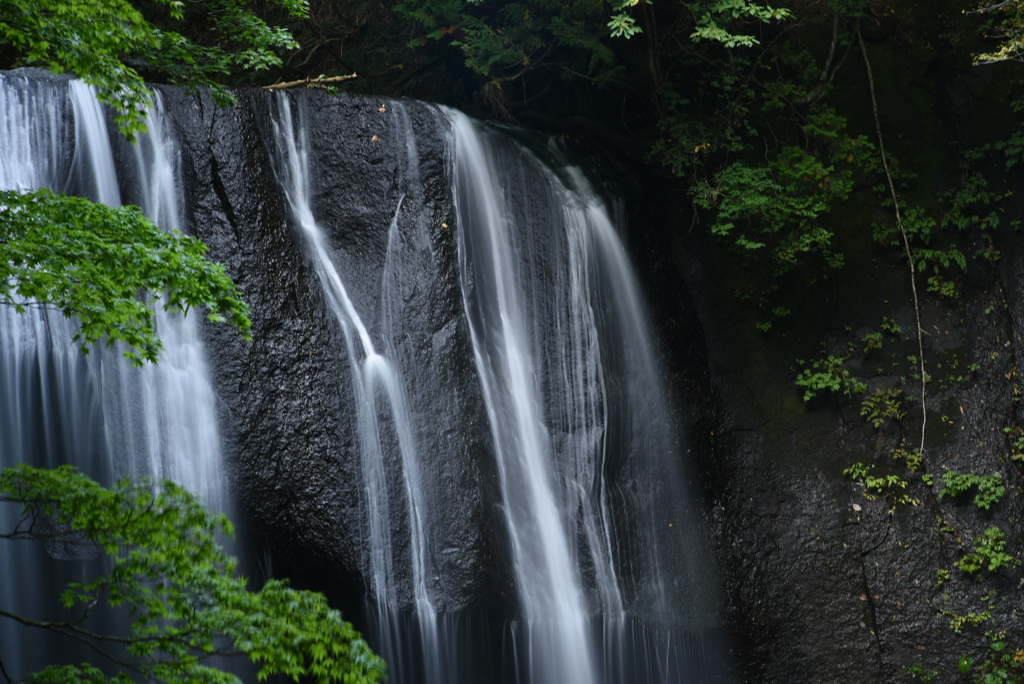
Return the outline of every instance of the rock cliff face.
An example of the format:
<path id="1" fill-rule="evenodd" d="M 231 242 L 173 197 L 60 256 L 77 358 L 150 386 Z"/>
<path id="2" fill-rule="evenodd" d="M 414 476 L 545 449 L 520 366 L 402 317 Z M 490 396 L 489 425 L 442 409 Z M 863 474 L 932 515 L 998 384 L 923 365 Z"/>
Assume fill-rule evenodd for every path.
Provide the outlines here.
<path id="1" fill-rule="evenodd" d="M 940 299 L 924 293 L 924 275 L 918 275 L 925 358 L 929 375 L 924 456 L 915 472 L 899 454 L 917 448 L 921 431 L 920 386 L 914 368 L 919 354 L 909 275 L 904 259 L 873 246 L 866 234 L 859 247 L 849 247 L 847 267 L 821 286 L 794 285 L 800 318 L 762 335 L 751 312 L 735 302 L 731 283 L 746 276 L 692 231 L 647 232 L 655 296 L 670 350 L 685 329 L 680 320 L 695 309 L 707 356 L 706 376 L 677 369 L 678 385 L 704 384 L 711 399 L 697 411 L 698 460 L 726 587 L 743 682 L 912 682 L 912 671 L 939 682 L 970 681 L 988 662 L 1024 645 L 1019 565 L 967 573 L 956 567 L 987 528 L 999 527 L 1008 553 L 1020 556 L 1024 509 L 1019 440 L 1022 422 L 1019 370 L 1024 314 L 1020 236 L 1008 228 L 994 233 L 991 243 L 964 235 L 953 238 L 966 254 L 1000 250 L 1002 260 L 969 259 L 959 299 Z M 992 105 L 991 84 L 971 74 L 953 73 L 937 57 L 918 54 L 900 66 L 882 64 L 892 89 L 882 93 L 885 124 L 895 135 L 901 162 L 920 171 L 921 183 L 909 191 L 915 200 L 935 212 L 935 198 L 956 185 L 959 151 L 984 141 L 1006 111 Z M 873 425 L 861 415 L 863 393 L 850 398 L 825 391 L 806 404 L 795 382 L 800 360 L 820 357 L 823 353 L 849 357 L 845 367 L 871 391 L 901 389 L 905 417 Z M 985 511 L 973 503 L 977 488 L 957 496 L 940 496 L 946 471 L 1000 477 L 1007 490 L 1000 501 Z M 842 472 L 858 462 L 895 481 L 872 492 Z M 832 218 L 865 228 L 888 212 L 867 198 L 862 214 Z M 887 317 L 895 324 L 879 349 L 865 350 L 864 338 Z M 690 215 L 663 207 L 654 223 L 691 226 Z M 1000 188 L 1012 189 L 1020 179 L 989 167 Z M 973 675 L 962 675 L 957 664 L 964 655 L 972 659 Z M 1018 201 L 1006 210 L 1007 223 L 1024 209 Z M 990 647 L 1001 633 L 1007 636 L 1005 652 Z M 675 300 L 684 288 L 694 302 Z"/>
<path id="2" fill-rule="evenodd" d="M 992 610 L 991 628 L 1020 634 L 1020 598 L 1012 572 L 981 573 L 970 579 L 953 565 L 970 550 L 972 540 L 991 524 L 999 524 L 1018 552 L 1019 524 L 1024 508 L 1019 486 L 1020 478 L 1004 428 L 1019 425 L 1018 389 L 1014 380 L 1019 343 L 1019 288 L 1004 310 L 1001 282 L 995 278 L 955 309 L 928 306 L 921 323 L 930 332 L 925 351 L 937 378 L 958 354 L 960 367 L 978 363 L 965 386 L 930 387 L 924 470 L 937 474 L 931 488 L 892 459 L 895 448 L 915 444 L 918 406 L 911 403 L 905 425 L 874 429 L 859 416 L 859 404 L 831 399 L 804 407 L 784 362 L 735 341 L 735 332 L 722 327 L 721 311 L 707 312 L 716 321 L 709 335 L 713 382 L 722 405 L 712 446 L 715 489 L 711 510 L 746 682 L 870 682 L 907 681 L 913 664 L 940 671 L 939 681 L 962 681 L 955 664 L 966 653 L 979 663 L 992 654 L 982 629 L 960 635 L 949 628 L 953 616 Z M 979 474 L 1000 473 L 1008 488 L 1003 500 L 989 512 L 980 511 L 970 502 L 974 494 L 939 499 L 943 468 Z M 841 472 L 858 461 L 906 481 L 883 492 L 869 492 Z M 912 311 L 899 309 L 904 332 L 900 354 L 912 354 Z M 880 375 L 875 382 L 893 385 L 897 379 Z M 984 597 L 993 589 L 1000 594 L 990 602 Z M 950 571 L 951 579 L 942 582 L 940 571 Z M 984 313 L 995 301 L 998 311 Z M 900 504 L 901 495 L 915 500 Z"/>
<path id="3" fill-rule="evenodd" d="M 337 321 L 328 312 L 321 289 L 289 216 L 289 206 L 272 162 L 275 134 L 266 93 L 242 93 L 236 107 L 221 109 L 209 101 L 166 90 L 169 110 L 182 141 L 190 218 L 214 258 L 226 264 L 244 292 L 253 312 L 253 343 L 242 342 L 235 332 L 211 325 L 213 366 L 222 399 L 222 416 L 238 500 L 255 525 L 257 537 L 273 552 L 276 569 L 342 595 L 346 581 L 359 583 L 367 560 L 359 555 L 366 531 L 360 510 L 363 499 L 346 347 Z M 444 137 L 438 110 L 422 104 L 379 101 L 305 93 L 297 97 L 309 108 L 316 177 L 314 208 L 343 269 L 347 285 L 359 311 L 380 313 L 380 280 L 388 245 L 388 227 L 397 212 L 415 212 L 424 219 L 423 229 L 406 244 L 399 282 L 405 315 L 417 319 L 417 337 L 402 343 L 402 362 L 431 369 L 430 383 L 410 390 L 437 393 L 431 397 L 409 397 L 410 405 L 429 406 L 435 401 L 457 406 L 433 416 L 424 452 L 438 484 L 460 492 L 460 515 L 451 514 L 443 534 L 464 553 L 446 555 L 444 605 L 456 610 L 485 594 L 480 586 L 504 586 L 492 541 L 493 510 L 484 501 L 485 485 L 495 477 L 485 455 L 489 439 L 458 287 L 455 232 L 443 227 L 452 223 Z M 457 523 L 468 510 L 483 523 L 473 529 Z M 419 158 L 410 160 L 407 141 L 414 139 Z M 381 318 L 371 314 L 368 326 Z"/>
<path id="4" fill-rule="evenodd" d="M 906 358 L 917 353 L 916 327 L 906 272 L 899 261 L 861 253 L 849 266 L 866 277 L 826 298 L 808 293 L 819 318 L 798 334 L 763 337 L 725 295 L 727 270 L 699 240 L 672 230 L 642 231 L 638 220 L 633 229 L 640 271 L 647 273 L 680 408 L 676 421 L 690 431 L 707 520 L 725 583 L 739 678 L 750 682 L 875 682 L 908 680 L 911 665 L 938 670 L 938 681 L 960 681 L 956 661 L 965 654 L 980 663 L 991 654 L 984 624 L 956 634 L 950 620 L 988 609 L 991 629 L 1022 633 L 1016 575 L 1006 569 L 969 578 L 954 566 L 983 530 L 996 523 L 1007 533 L 1009 550 L 1017 553 L 1024 506 L 1012 442 L 1022 422 L 1017 357 L 1023 353 L 1024 287 L 1017 281 L 1024 257 L 1012 235 L 1002 236 L 1003 262 L 973 268 L 959 303 L 927 301 L 921 311 L 929 373 L 926 447 L 921 471 L 911 472 L 891 458 L 897 448 L 914 449 L 920 425 L 919 404 L 906 396 L 906 417 L 874 427 L 860 416 L 860 403 L 827 395 L 805 404 L 793 383 L 795 359 L 815 354 L 822 339 L 832 350 L 845 350 L 887 315 L 899 326 L 882 349 L 853 356 L 852 371 L 873 389 L 917 388 Z M 183 143 L 192 225 L 239 282 L 254 310 L 253 344 L 242 343 L 231 330 L 209 329 L 239 498 L 280 568 L 321 589 L 338 591 L 338 580 L 360 583 L 361 499 L 343 332 L 326 311 L 323 296 L 287 214 L 289 208 L 271 163 L 274 132 L 265 95 L 243 93 L 237 107 L 218 110 L 211 101 L 164 93 Z M 429 105 L 306 94 L 299 96 L 309 110 L 317 181 L 314 202 L 361 311 L 378 311 L 389 224 L 397 213 L 417 211 L 428 219 L 410 245 L 400 281 L 405 310 L 422 333 L 399 350 L 404 363 L 435 369 L 412 403 L 459 402 L 460 407 L 436 415 L 464 417 L 435 427 L 425 452 L 439 487 L 464 493 L 443 532 L 460 552 L 444 557 L 445 605 L 455 611 L 473 603 L 509 603 L 511 582 L 502 529 L 490 502 L 497 499 L 489 433 L 458 288 L 457 260 L 443 130 Z M 941 474 L 946 470 L 1003 476 L 1007 494 L 990 511 L 977 511 L 969 495 L 939 498 Z M 842 473 L 856 461 L 906 482 L 873 494 Z M 467 509 L 483 523 L 474 529 L 459 524 Z"/>

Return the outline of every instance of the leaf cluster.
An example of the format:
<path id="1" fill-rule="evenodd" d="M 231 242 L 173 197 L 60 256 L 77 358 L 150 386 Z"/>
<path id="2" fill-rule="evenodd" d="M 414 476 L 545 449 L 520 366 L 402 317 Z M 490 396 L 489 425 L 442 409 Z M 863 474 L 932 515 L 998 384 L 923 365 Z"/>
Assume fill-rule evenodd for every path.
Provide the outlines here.
<path id="1" fill-rule="evenodd" d="M 1006 0 L 1002 1 L 986 1 L 975 6 L 972 13 L 983 15 L 985 22 L 981 29 L 985 36 L 995 40 L 994 49 L 975 55 L 975 64 L 984 64 L 1012 60 L 1019 60 L 1024 54 L 1024 3 L 1020 0 Z"/>
<path id="2" fill-rule="evenodd" d="M 248 338 L 251 325 L 246 304 L 222 265 L 206 260 L 203 242 L 176 232 L 164 232 L 133 206 L 112 208 L 77 197 L 57 195 L 45 189 L 27 193 L 0 190 L 0 302 L 22 311 L 27 307 L 50 303 L 82 323 L 74 339 L 85 351 L 104 337 L 109 344 L 120 341 L 129 345 L 125 355 L 136 363 L 156 360 L 161 348 L 154 326 L 154 306 L 184 312 L 196 307 L 204 308 L 213 322 L 230 321 Z"/>
<path id="3" fill-rule="evenodd" d="M 876 429 L 881 428 L 887 420 L 898 422 L 903 420 L 906 416 L 906 411 L 903 406 L 903 388 L 899 387 L 885 389 L 879 389 L 865 396 L 861 405 L 860 415 Z"/>
<path id="4" fill-rule="evenodd" d="M 13 529 L 0 535 L 8 539 L 44 541 L 93 548 L 108 557 L 108 572 L 82 582 L 70 583 L 60 597 L 65 607 L 79 614 L 64 622 L 39 622 L 0 609 L 0 616 L 89 643 L 121 671 L 113 676 L 104 675 L 94 664 L 51 666 L 33 676 L 32 681 L 47 684 L 85 682 L 127 682 L 134 675 L 153 682 L 238 682 L 233 676 L 205 663 L 214 655 L 242 654 L 257 664 L 260 681 L 278 673 L 296 681 L 368 684 L 383 680 L 384 665 L 341 614 L 330 608 L 322 594 L 292 589 L 286 581 L 271 579 L 257 591 L 249 591 L 246 579 L 235 574 L 237 562 L 222 550 L 217 533 L 232 534 L 232 526 L 225 516 L 209 514 L 191 494 L 174 483 L 121 480 L 108 490 L 67 465 L 53 470 L 37 469 L 23 464 L 0 472 L 0 501 L 19 505 L 22 514 Z M 87 628 L 90 611 L 99 603 L 127 607 L 131 626 L 128 636 L 97 633 Z"/>
<path id="5" fill-rule="evenodd" d="M 865 495 L 869 500 L 873 500 L 880 496 L 888 497 L 895 504 L 915 506 L 921 506 L 920 500 L 907 494 L 908 481 L 896 473 L 877 474 L 873 466 L 869 466 L 861 462 L 857 462 L 843 470 L 843 475 L 850 478 L 855 482 L 865 487 Z"/>
<path id="6" fill-rule="evenodd" d="M 735 26 L 741 23 L 769 23 L 779 21 L 793 17 L 789 9 L 760 4 L 746 0 L 713 0 L 709 2 L 688 3 L 691 9 L 697 17 L 695 28 L 691 36 L 694 41 L 708 40 L 722 44 L 725 48 L 742 47 L 751 47 L 761 42 L 752 34 L 740 33 Z"/>
<path id="7" fill-rule="evenodd" d="M 955 498 L 973 489 L 975 493 L 973 500 L 974 505 L 983 510 L 988 510 L 1002 499 L 1006 492 L 1006 486 L 1001 473 L 995 473 L 984 475 L 980 475 L 973 473 L 963 473 L 949 469 L 943 472 L 942 477 L 943 487 L 938 494 L 939 498 Z"/>
<path id="8" fill-rule="evenodd" d="M 536 69 L 555 70 L 566 76 L 577 76 L 596 81 L 614 78 L 616 58 L 608 43 L 606 30 L 602 29 L 607 18 L 606 3 L 583 0 L 560 2 L 553 0 L 531 0 L 516 2 L 445 0 L 403 0 L 396 5 L 396 11 L 414 22 L 419 29 L 411 45 L 424 45 L 431 40 L 454 47 L 461 51 L 469 70 L 493 82 L 500 83 L 515 80 Z"/>
<path id="9" fill-rule="evenodd" d="M 233 102 L 233 95 L 220 82 L 235 69 L 260 70 L 281 63 L 276 51 L 297 47 L 286 30 L 268 25 L 245 0 L 212 0 L 207 3 L 186 3 L 181 0 L 161 0 L 145 5 L 150 12 L 140 11 L 142 4 L 124 0 L 0 0 L 0 45 L 10 45 L 19 55 L 21 64 L 42 66 L 57 73 L 69 72 L 98 88 L 100 100 L 114 107 L 119 125 L 130 136 L 144 130 L 144 114 L 152 96 L 141 75 L 165 77 L 169 82 L 190 88 L 209 87 L 220 103 Z M 177 31 L 161 28 L 202 10 L 209 35 L 217 37 L 213 41 L 194 42 Z M 304 16 L 308 11 L 307 0 L 271 0 L 270 4 L 282 7 L 290 16 Z"/>
<path id="10" fill-rule="evenodd" d="M 973 681 L 979 684 L 1007 684 L 1020 682 L 1024 674 L 1024 648 L 1013 648 L 1009 645 L 1015 640 L 1008 630 L 989 630 L 986 634 L 989 639 L 990 657 L 976 667 Z"/>
<path id="11" fill-rule="evenodd" d="M 993 573 L 1001 568 L 1017 564 L 1016 559 L 1006 551 L 1005 534 L 996 526 L 990 526 L 975 538 L 972 551 L 966 554 L 959 560 L 954 563 L 959 569 L 968 574 L 972 574 L 984 568 Z"/>
<path id="12" fill-rule="evenodd" d="M 845 366 L 849 356 L 837 356 L 830 354 L 826 356 L 808 361 L 802 360 L 796 361 L 802 368 L 795 381 L 796 385 L 804 390 L 803 401 L 808 402 L 815 398 L 819 392 L 826 391 L 843 394 L 849 398 L 867 391 L 867 385 L 850 372 Z"/>
<path id="13" fill-rule="evenodd" d="M 814 54 L 798 41 L 775 40 L 786 24 L 775 19 L 761 28 L 769 39 L 763 47 L 752 42 L 747 48 L 734 43 L 700 44 L 692 65 L 681 64 L 696 76 L 688 82 L 674 81 L 660 122 L 661 136 L 651 156 L 688 183 L 698 221 L 718 238 L 718 243 L 738 256 L 753 284 L 739 290 L 743 299 L 751 300 L 767 311 L 792 302 L 779 301 L 778 293 L 787 274 L 798 273 L 804 282 L 814 283 L 843 267 L 846 261 L 839 243 L 835 211 L 849 202 L 856 187 L 877 169 L 876 149 L 865 135 L 851 132 L 847 120 L 825 98 L 851 44 L 846 23 L 837 20 L 833 37 L 834 45 L 828 56 Z M 748 15 L 737 9 L 739 20 Z"/>

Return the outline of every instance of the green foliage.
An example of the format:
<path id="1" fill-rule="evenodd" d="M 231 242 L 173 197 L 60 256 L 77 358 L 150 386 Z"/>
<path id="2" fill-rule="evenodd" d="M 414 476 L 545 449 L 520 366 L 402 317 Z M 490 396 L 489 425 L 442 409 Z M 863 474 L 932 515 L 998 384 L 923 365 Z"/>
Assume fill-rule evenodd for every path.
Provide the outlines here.
<path id="1" fill-rule="evenodd" d="M 903 460 L 907 470 L 911 472 L 921 472 L 924 463 L 922 454 L 918 449 L 908 450 L 901 447 L 894 450 L 892 457 L 895 460 Z M 930 476 L 927 474 L 923 474 L 922 479 L 925 483 L 930 485 Z"/>
<path id="2" fill-rule="evenodd" d="M 651 155 L 688 183 L 698 220 L 718 237 L 718 242 L 737 255 L 746 275 L 740 296 L 767 311 L 792 303 L 780 300 L 798 277 L 803 290 L 831 277 L 845 265 L 846 258 L 837 235 L 836 209 L 851 200 L 855 188 L 876 168 L 875 149 L 865 136 L 849 132 L 847 119 L 821 99 L 829 84 L 820 79 L 825 75 L 812 53 L 786 43 L 773 43 L 760 53 L 731 51 L 720 58 L 707 46 L 709 64 L 698 71 L 708 79 L 684 90 L 666 93 L 660 125 L 662 135 Z"/>
<path id="3" fill-rule="evenodd" d="M 1024 463 L 1024 429 L 1017 427 L 1007 427 L 1002 430 L 1007 436 L 1010 442 L 1010 446 L 1011 450 L 1010 455 L 1011 460 L 1017 463 Z"/>
<path id="4" fill-rule="evenodd" d="M 1003 155 L 1004 165 L 1006 170 L 1012 169 L 1024 162 L 1024 131 L 1019 126 L 1004 138 L 995 142 L 992 147 Z M 1011 103 L 1011 107 L 1015 113 L 1019 114 L 1024 111 L 1024 98 L 1019 97 Z"/>
<path id="5" fill-rule="evenodd" d="M 165 309 L 185 312 L 194 307 L 204 307 L 213 322 L 230 321 L 248 338 L 250 326 L 247 307 L 241 300 L 239 291 L 220 265 L 206 260 L 204 243 L 182 234 L 163 232 L 134 207 L 112 208 L 75 197 L 56 195 L 46 189 L 24 194 L 0 190 L 0 303 L 14 306 L 18 310 L 41 304 L 52 304 L 82 323 L 74 339 L 86 349 L 104 337 L 111 343 L 119 340 L 129 345 L 125 355 L 137 363 L 157 360 L 161 345 L 155 334 L 153 306 L 159 304 Z"/>
<path id="6" fill-rule="evenodd" d="M 796 360 L 802 369 L 795 380 L 796 385 L 804 389 L 803 400 L 809 403 L 820 391 L 840 392 L 849 397 L 867 391 L 867 385 L 855 377 L 845 366 L 849 356 L 837 356 L 831 354 L 808 362 L 804 360 Z"/>
<path id="7" fill-rule="evenodd" d="M 775 22 L 792 17 L 790 10 L 783 8 L 775 8 L 745 0 L 705 0 L 701 2 L 687 3 L 691 10 L 697 18 L 696 25 L 691 37 L 695 41 L 708 40 L 722 44 L 725 48 L 742 47 L 751 47 L 758 44 L 759 40 L 754 35 L 737 32 L 746 24 Z"/>
<path id="8" fill-rule="evenodd" d="M 950 629 L 959 634 L 967 627 L 977 626 L 983 624 L 991 619 L 992 615 L 991 611 L 982 611 L 978 612 L 969 612 L 965 614 L 950 614 Z M 968 672 L 973 665 L 973 661 L 968 658 L 961 658 L 958 667 L 962 673 Z"/>
<path id="9" fill-rule="evenodd" d="M 995 49 L 975 55 L 975 62 L 980 64 L 1019 59 L 1024 52 L 1024 3 L 1020 0 L 1008 0 L 1000 2 L 987 1 L 975 5 L 974 13 L 982 14 L 986 19 L 986 24 L 981 30 L 999 38 Z"/>
<path id="10" fill-rule="evenodd" d="M 628 39 L 639 33 L 642 33 L 642 28 L 636 24 L 635 20 L 626 10 L 639 4 L 642 0 L 619 0 L 613 3 L 613 8 L 615 12 L 612 16 L 607 25 L 609 32 L 612 37 L 622 37 Z"/>
<path id="11" fill-rule="evenodd" d="M 987 632 L 989 640 L 990 657 L 976 667 L 973 681 L 979 684 L 1019 684 L 1024 677 L 1024 649 L 1009 648 L 1008 642 L 1012 639 L 1006 630 L 994 630 Z"/>
<path id="12" fill-rule="evenodd" d="M 916 270 L 926 276 L 926 290 L 942 299 L 957 300 L 960 296 L 960 282 L 968 269 L 969 255 L 964 251 L 963 243 L 966 238 L 978 246 L 972 256 L 976 259 L 993 262 L 1002 258 L 999 250 L 995 248 L 992 235 L 1002 225 L 1003 203 L 1012 193 L 991 191 L 987 178 L 975 167 L 990 156 L 991 150 L 988 146 L 964 152 L 960 179 L 951 189 L 941 195 L 935 205 L 934 216 L 920 206 L 905 204 L 903 228 L 911 245 Z M 902 246 L 902 237 L 896 225 L 875 225 L 873 235 L 876 242 L 889 247 Z M 916 180 L 913 174 L 897 170 L 894 175 L 905 185 L 912 187 Z"/>
<path id="13" fill-rule="evenodd" d="M 976 487 L 976 492 L 973 502 L 980 509 L 987 510 L 1000 501 L 1007 490 L 1001 474 L 978 475 L 973 473 L 961 473 L 954 470 L 945 470 L 942 475 L 943 488 L 939 492 L 939 498 L 955 498 L 965 493 L 971 489 Z"/>
<path id="14" fill-rule="evenodd" d="M 617 59 L 605 40 L 607 32 L 596 28 L 606 26 L 609 8 L 602 2 L 535 0 L 505 3 L 485 2 L 465 2 L 461 0 L 401 0 L 394 10 L 415 22 L 420 29 L 411 45 L 424 45 L 431 40 L 460 49 L 469 69 L 494 83 L 516 80 L 534 69 L 559 69 L 565 74 L 603 81 L 615 78 L 621 71 L 617 69 Z M 619 11 L 608 26 L 619 35 L 633 35 L 641 29 L 621 10 L 638 3 L 628 1 L 615 4 Z"/>
<path id="15" fill-rule="evenodd" d="M 888 316 L 882 318 L 883 320 L 881 326 L 880 326 L 883 331 L 893 335 L 899 335 L 902 331 L 902 327 Z"/>
<path id="16" fill-rule="evenodd" d="M 998 204 L 1012 195 L 1008 192 L 996 192 L 990 189 L 989 182 L 984 174 L 973 167 L 974 163 L 984 158 L 988 153 L 987 148 L 980 148 L 967 156 L 962 168 L 962 176 L 960 182 L 942 197 L 944 210 L 941 223 L 942 227 L 960 232 L 972 230 L 978 231 L 986 236 L 1001 226 L 1001 214 Z"/>
<path id="17" fill-rule="evenodd" d="M 339 613 L 329 607 L 321 594 L 291 589 L 286 581 L 271 579 L 257 592 L 250 591 L 244 578 L 235 575 L 237 560 L 227 556 L 217 540 L 217 532 L 231 534 L 232 528 L 225 516 L 209 514 L 190 493 L 171 482 L 152 483 L 121 480 L 108 490 L 67 465 L 50 471 L 21 465 L 0 472 L 0 501 L 17 505 L 22 513 L 13 529 L 0 533 L 0 538 L 68 544 L 102 553 L 107 558 L 106 573 L 67 585 L 60 599 L 72 615 L 68 620 L 41 622 L 0 609 L 0 616 L 86 642 L 122 670 L 109 678 L 91 664 L 51 666 L 33 676 L 33 683 L 126 682 L 137 676 L 151 682 L 237 683 L 236 678 L 203 663 L 213 654 L 242 654 L 258 665 L 260 681 L 278 673 L 296 681 L 366 684 L 382 681 L 384 665 Z M 90 613 L 97 603 L 128 607 L 131 622 L 128 636 L 95 633 L 89 626 Z M 123 642 L 124 652 L 114 648 Z"/>
<path id="18" fill-rule="evenodd" d="M 709 178 L 699 180 L 693 188 L 694 203 L 702 209 L 715 211 L 711 229 L 714 234 L 728 238 L 743 252 L 767 249 L 776 276 L 788 271 L 807 255 L 818 254 L 826 267 L 836 269 L 843 265 L 843 255 L 834 248 L 834 232 L 822 220 L 836 204 L 848 198 L 852 190 L 854 169 L 873 148 L 862 138 L 847 138 L 841 133 L 846 121 L 829 110 L 808 115 L 803 128 L 804 136 L 814 144 L 811 148 L 785 144 L 768 163 L 733 162 Z"/>
<path id="19" fill-rule="evenodd" d="M 903 408 L 902 404 L 903 388 L 897 387 L 884 390 L 880 389 L 868 394 L 862 401 L 860 415 L 877 429 L 881 427 L 887 420 L 900 421 L 906 416 L 906 412 Z"/>
<path id="20" fill-rule="evenodd" d="M 882 332 L 876 331 L 862 336 L 861 341 L 863 344 L 863 353 L 867 354 L 874 350 L 882 349 L 883 337 Z"/>
<path id="21" fill-rule="evenodd" d="M 939 233 L 939 223 L 925 212 L 922 207 L 910 206 L 905 209 L 903 227 L 913 247 L 913 257 L 917 271 L 927 275 L 927 290 L 941 297 L 952 299 L 959 299 L 959 291 L 949 272 L 953 266 L 958 267 L 960 274 L 967 271 L 967 257 L 956 244 L 951 243 L 944 247 L 933 246 L 933 241 Z M 896 247 L 902 244 L 902 239 L 896 227 L 891 225 L 876 226 L 873 234 L 876 241 L 887 246 Z"/>
<path id="22" fill-rule="evenodd" d="M 213 0 L 202 5 L 175 0 L 159 0 L 147 6 L 163 15 L 151 18 L 166 23 L 180 22 L 198 12 L 216 40 L 197 44 L 179 32 L 161 29 L 130 0 L 0 0 L 0 45 L 9 45 L 20 54 L 22 63 L 43 66 L 55 72 L 71 72 L 99 89 L 99 99 L 115 108 L 121 128 L 130 135 L 143 130 L 145 110 L 152 97 L 139 72 L 163 74 L 170 82 L 191 88 L 210 87 L 221 103 L 233 101 L 233 95 L 218 82 L 235 68 L 262 70 L 281 62 L 274 50 L 296 47 L 288 31 L 267 25 L 243 0 Z M 307 0 L 270 0 L 293 16 L 305 16 L 308 10 Z"/>
<path id="23" fill-rule="evenodd" d="M 1001 568 L 1017 564 L 1015 558 L 1006 551 L 1005 534 L 996 526 L 990 526 L 974 539 L 973 550 L 954 563 L 959 569 L 968 574 L 972 574 L 983 568 L 993 572 L 997 571 Z"/>
<path id="24" fill-rule="evenodd" d="M 915 663 L 907 668 L 908 674 L 914 679 L 926 682 L 934 681 L 938 676 L 938 671 L 933 669 L 925 669 L 920 663 Z"/>
<path id="25" fill-rule="evenodd" d="M 909 483 L 902 477 L 896 473 L 876 474 L 873 466 L 868 466 L 860 461 L 843 470 L 843 475 L 850 478 L 855 482 L 865 487 L 865 495 L 868 499 L 873 500 L 880 496 L 886 497 L 898 504 L 917 506 L 921 505 L 920 500 L 905 493 Z"/>

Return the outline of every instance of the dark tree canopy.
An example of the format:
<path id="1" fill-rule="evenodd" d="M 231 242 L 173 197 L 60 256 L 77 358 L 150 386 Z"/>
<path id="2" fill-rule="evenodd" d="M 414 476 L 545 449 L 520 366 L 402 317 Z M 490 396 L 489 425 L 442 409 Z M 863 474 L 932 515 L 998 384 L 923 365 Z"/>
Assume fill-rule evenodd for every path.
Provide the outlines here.
<path id="1" fill-rule="evenodd" d="M 297 47 L 290 33 L 284 28 L 270 26 L 244 0 L 215 0 L 205 3 L 159 0 L 144 3 L 127 0 L 0 0 L 0 42 L 14 51 L 16 65 L 39 65 L 58 73 L 70 73 L 97 87 L 100 99 L 115 108 L 121 128 L 130 135 L 142 129 L 144 114 L 151 96 L 143 78 L 160 78 L 188 88 L 209 87 L 221 103 L 232 100 L 231 92 L 222 84 L 225 78 L 240 70 L 264 70 L 281 63 L 276 51 Z M 272 0 L 269 5 L 279 7 L 292 17 L 305 17 L 308 7 L 306 0 Z M 184 28 L 198 17 L 204 25 L 203 35 L 194 40 L 175 29 Z"/>

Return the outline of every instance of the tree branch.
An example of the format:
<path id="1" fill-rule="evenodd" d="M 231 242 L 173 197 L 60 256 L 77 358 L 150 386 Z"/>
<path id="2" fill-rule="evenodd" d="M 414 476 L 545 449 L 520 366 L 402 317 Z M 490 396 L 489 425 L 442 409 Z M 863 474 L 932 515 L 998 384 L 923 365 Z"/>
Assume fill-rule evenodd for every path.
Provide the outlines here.
<path id="1" fill-rule="evenodd" d="M 965 10 L 964 13 L 969 15 L 974 14 L 984 14 L 999 10 L 1009 5 L 1018 4 L 1021 0 L 1005 0 L 1005 1 L 972 10 Z"/>
<path id="2" fill-rule="evenodd" d="M 20 615 L 0 609 L 0 617 L 5 617 L 26 626 L 44 629 L 65 636 L 89 647 L 102 657 L 119 666 L 145 676 L 144 671 L 134 664 L 120 659 L 104 649 L 94 641 L 107 641 L 124 645 L 133 642 L 133 639 L 96 634 L 71 624 L 65 623 L 37 621 L 28 619 Z"/>
<path id="3" fill-rule="evenodd" d="M 0 660 L 0 674 L 2 674 L 5 681 L 9 684 L 14 684 L 13 680 L 7 671 L 4 664 L 2 660 Z"/>
<path id="4" fill-rule="evenodd" d="M 927 419 L 926 404 L 926 370 L 923 346 L 924 333 L 922 329 L 919 299 L 916 284 L 916 269 L 912 252 L 902 216 L 896 190 L 887 160 L 871 66 L 861 31 L 858 26 L 857 37 L 866 68 L 873 113 L 882 164 L 893 203 L 897 225 L 899 229 L 908 262 L 909 268 L 919 354 L 919 368 L 921 384 L 920 400 L 921 404 L 921 427 L 919 453 L 924 454 Z"/>
<path id="5" fill-rule="evenodd" d="M 102 647 L 101 642 L 126 646 L 147 642 L 175 641 L 187 646 L 191 644 L 191 637 L 196 632 L 192 630 L 185 630 L 170 636 L 164 634 L 147 637 L 143 636 L 123 637 L 96 633 L 78 626 L 82 618 L 72 622 L 52 622 L 31 620 L 23 616 L 0 609 L 0 617 L 8 618 L 25 626 L 43 629 L 67 637 L 85 645 L 110 662 L 147 677 L 148 668 L 119 658 Z M 224 648 L 205 649 L 192 647 L 196 658 L 201 661 L 214 657 L 235 656 L 243 655 L 241 651 L 229 646 Z M 0 672 L 11 682 L 10 678 L 3 669 L 3 662 L 0 660 Z"/>
<path id="6" fill-rule="evenodd" d="M 839 24 L 840 14 L 837 10 L 833 15 L 832 37 L 829 49 L 829 53 L 821 72 L 818 84 L 803 97 L 802 102 L 808 104 L 815 102 L 822 97 L 826 86 L 830 84 L 846 60 L 852 47 L 852 40 L 847 44 L 846 49 L 836 64 L 835 59 L 835 51 L 839 41 Z"/>
<path id="7" fill-rule="evenodd" d="M 352 74 L 328 77 L 321 76 L 313 79 L 308 78 L 294 81 L 278 83 L 262 87 L 264 89 L 272 91 L 289 88 L 297 87 L 318 88 L 328 84 L 346 81 L 358 78 L 358 74 L 354 72 Z"/>

